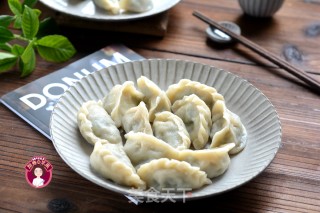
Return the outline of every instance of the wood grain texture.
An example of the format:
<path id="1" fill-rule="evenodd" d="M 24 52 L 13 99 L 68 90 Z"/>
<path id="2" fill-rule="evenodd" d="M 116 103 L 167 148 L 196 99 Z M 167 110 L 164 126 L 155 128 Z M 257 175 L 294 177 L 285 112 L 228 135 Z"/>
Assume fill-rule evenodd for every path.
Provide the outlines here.
<path id="1" fill-rule="evenodd" d="M 62 64 L 47 63 L 39 58 L 35 72 L 28 78 L 20 79 L 18 73 L 14 71 L 0 75 L 0 96 L 27 83 L 56 70 L 98 49 L 115 42 L 122 43 L 147 58 L 174 58 L 194 61 L 222 68 L 246 79 L 265 94 L 276 108 L 282 124 L 282 145 L 275 159 L 263 173 L 248 183 L 234 190 L 214 197 L 183 203 L 144 203 L 137 206 L 131 203 L 123 196 L 104 189 L 84 179 L 68 167 L 58 155 L 51 142 L 5 107 L 0 105 L 0 212 L 182 212 L 198 211 L 200 206 L 208 212 L 320 212 L 320 130 L 320 98 L 303 87 L 301 82 L 280 69 L 275 67 L 241 46 L 233 46 L 221 47 L 207 40 L 203 30 L 207 27 L 190 15 L 194 8 L 207 13 L 211 12 L 213 18 L 220 20 L 237 21 L 244 30 L 245 35 L 269 50 L 284 57 L 283 50 L 287 45 L 293 45 L 302 56 L 302 61 L 293 61 L 292 63 L 313 73 L 313 77 L 319 78 L 320 63 L 319 36 L 306 36 L 305 31 L 307 27 L 317 23 L 320 17 L 319 11 L 320 5 L 297 0 L 286 1 L 282 9 L 270 20 L 259 21 L 242 17 L 242 13 L 236 2 L 231 0 L 204 1 L 184 0 L 172 10 L 167 34 L 164 38 L 114 33 L 103 34 L 98 31 L 88 31 L 81 34 L 79 29 L 62 28 L 64 34 L 68 35 L 76 45 L 78 53 L 72 60 Z M 24 166 L 34 155 L 43 155 L 54 165 L 53 178 L 50 184 L 42 189 L 31 188 L 27 183 L 24 176 Z M 0 14 L 4 14 L 5 7 L 0 7 Z M 295 58 L 296 53 L 291 49 L 290 55 Z M 294 18 L 299 13 L 299 19 Z"/>
<path id="2" fill-rule="evenodd" d="M 236 0 L 220 0 L 216 1 L 208 0 L 199 1 L 185 0 L 170 11 L 170 19 L 167 33 L 164 39 L 157 37 L 144 37 L 142 40 L 140 35 L 134 34 L 123 34 L 88 31 L 74 29 L 64 28 L 64 33 L 73 39 L 83 48 L 87 48 L 91 52 L 104 45 L 106 42 L 123 41 L 135 47 L 206 58 L 254 65 L 273 66 L 273 64 L 262 58 L 246 48 L 240 45 L 221 46 L 214 43 L 209 40 L 204 31 L 208 26 L 191 15 L 194 10 L 198 10 L 208 15 L 217 21 L 231 21 L 237 23 L 241 28 L 244 36 L 284 59 L 283 50 L 287 45 L 293 45 L 297 47 L 303 55 L 303 61 L 289 61 L 294 65 L 308 72 L 316 73 L 320 73 L 318 66 L 320 66 L 320 54 L 316 47 L 320 41 L 320 36 L 311 37 L 306 35 L 306 29 L 312 25 L 317 24 L 320 17 L 320 4 L 306 3 L 301 0 L 295 0 L 285 1 L 283 7 L 272 18 L 262 19 L 252 18 L 243 14 Z M 301 10 L 308 11 L 301 17 L 297 18 L 295 14 L 301 14 Z M 93 38 L 97 38 L 95 44 L 87 42 Z M 79 38 L 78 34 L 84 34 L 85 36 Z"/>

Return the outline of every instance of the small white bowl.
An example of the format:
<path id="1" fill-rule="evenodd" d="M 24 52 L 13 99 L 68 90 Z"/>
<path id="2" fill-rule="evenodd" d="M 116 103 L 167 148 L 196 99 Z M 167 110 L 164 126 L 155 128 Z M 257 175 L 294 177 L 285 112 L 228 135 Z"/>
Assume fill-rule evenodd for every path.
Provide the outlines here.
<path id="1" fill-rule="evenodd" d="M 284 0 L 238 0 L 240 6 L 244 12 L 244 13 L 254 17 L 270 17 L 276 13 L 279 10 L 283 4 Z"/>

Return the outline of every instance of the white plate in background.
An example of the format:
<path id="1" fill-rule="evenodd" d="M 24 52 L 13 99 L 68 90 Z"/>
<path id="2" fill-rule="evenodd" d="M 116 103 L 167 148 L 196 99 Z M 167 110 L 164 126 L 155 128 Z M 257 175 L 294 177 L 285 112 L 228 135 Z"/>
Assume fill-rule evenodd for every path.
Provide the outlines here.
<path id="1" fill-rule="evenodd" d="M 153 8 L 148 11 L 140 13 L 130 13 L 128 12 L 117 15 L 113 15 L 102 9 L 96 6 L 92 0 L 40 0 L 40 2 L 52 9 L 64 13 L 81 18 L 91 19 L 97 21 L 101 20 L 102 21 L 121 21 L 138 19 L 143 18 L 157 14 L 168 10 L 180 2 L 180 0 L 153 0 Z"/>

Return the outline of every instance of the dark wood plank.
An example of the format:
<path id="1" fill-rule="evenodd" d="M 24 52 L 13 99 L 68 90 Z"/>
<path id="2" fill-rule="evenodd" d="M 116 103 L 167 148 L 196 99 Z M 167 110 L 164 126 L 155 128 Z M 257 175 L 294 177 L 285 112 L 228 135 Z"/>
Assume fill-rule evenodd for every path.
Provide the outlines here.
<path id="1" fill-rule="evenodd" d="M 120 34 L 109 32 L 77 29 L 63 28 L 61 32 L 69 36 L 80 49 L 87 49 L 91 52 L 106 45 L 106 43 L 120 42 L 137 47 L 200 57 L 214 59 L 225 60 L 238 63 L 255 64 L 260 64 L 268 66 L 275 66 L 241 45 L 225 46 L 218 45 L 208 40 L 205 33 L 206 25 L 192 16 L 192 12 L 196 9 L 208 15 L 218 21 L 226 20 L 236 22 L 241 26 L 243 35 L 277 55 L 287 60 L 295 66 L 312 73 L 319 73 L 320 62 L 320 55 L 316 47 L 320 41 L 320 33 L 317 33 L 318 25 L 320 5 L 306 1 L 298 0 L 285 1 L 284 5 L 274 17 L 269 19 L 257 19 L 244 16 L 237 2 L 233 0 L 223 0 L 215 1 L 207 0 L 194 3 L 192 0 L 186 0 L 179 4 L 170 11 L 170 19 L 167 33 L 165 39 L 149 36 L 139 40 L 140 35 L 132 34 Z M 300 14 L 302 10 L 308 11 L 302 17 L 296 18 L 296 14 Z M 5 11 L 4 7 L 0 9 L 0 13 L 9 13 Z"/>
<path id="2" fill-rule="evenodd" d="M 104 189 L 86 180 L 69 168 L 58 155 L 50 141 L 2 105 L 0 107 L 0 185 L 0 212 L 144 212 L 166 212 L 199 211 L 199 207 L 220 212 L 320 212 L 320 157 L 319 153 L 320 123 L 320 97 L 306 89 L 301 82 L 240 45 L 219 46 L 208 40 L 204 32 L 206 26 L 191 15 L 195 8 L 218 20 L 236 21 L 242 28 L 243 34 L 248 38 L 310 73 L 316 78 L 320 79 L 319 46 L 320 31 L 318 25 L 320 4 L 299 0 L 286 1 L 282 9 L 271 19 L 254 19 L 243 16 L 236 0 L 201 1 L 185 0 L 170 11 L 170 20 L 167 35 L 163 38 L 133 34 L 96 31 L 92 30 L 88 31 L 66 27 L 62 28 L 62 33 L 68 36 L 77 47 L 79 53 L 71 60 L 61 64 L 48 63 L 37 57 L 37 68 L 31 76 L 21 79 L 16 70 L 0 75 L 0 96 L 23 85 L 58 69 L 96 50 L 115 42 L 122 43 L 147 58 L 173 58 L 200 62 L 224 69 L 246 79 L 265 94 L 276 108 L 282 124 L 282 145 L 275 159 L 263 173 L 248 183 L 234 190 L 214 197 L 183 203 L 167 203 L 163 204 L 151 203 L 137 206 L 129 202 L 124 196 Z M 27 183 L 24 176 L 24 166 L 34 155 L 43 155 L 54 165 L 52 182 L 44 189 L 33 189 Z M 6 3 L 0 10 L 1 15 L 7 8 Z"/>
<path id="3" fill-rule="evenodd" d="M 70 208 L 69 212 L 146 212 L 151 210 L 155 212 L 167 211 L 172 212 L 194 209 L 198 206 L 210 207 L 215 206 L 216 211 L 275 212 L 318 212 L 320 208 L 320 202 L 318 197 L 320 180 L 319 169 L 320 164 L 319 153 L 320 145 L 317 140 L 320 136 L 319 130 L 320 122 L 320 116 L 318 112 L 320 104 L 319 97 L 300 86 L 281 78 L 265 68 L 199 58 L 142 49 L 134 49 L 139 53 L 147 57 L 175 58 L 195 61 L 212 65 L 226 69 L 248 80 L 267 95 L 278 111 L 283 127 L 283 145 L 274 161 L 261 175 L 242 187 L 227 193 L 210 198 L 182 203 L 168 203 L 160 205 L 153 203 L 136 206 L 128 201 L 124 196 L 106 190 L 89 182 L 71 170 L 56 153 L 50 141 L 49 141 L 7 109 L 1 106 L 0 115 L 0 129 L 5 133 L 0 135 L 0 166 L 1 174 L 0 178 L 2 182 L 1 191 L 9 196 L 0 198 L 0 205 L 3 210 L 8 209 L 19 212 L 23 208 L 27 212 L 47 212 L 49 201 L 63 203 Z M 54 166 L 54 173 L 52 182 L 46 188 L 38 190 L 31 188 L 24 179 L 24 165 L 33 155 L 45 155 Z"/>
<path id="4" fill-rule="evenodd" d="M 218 21 L 226 20 L 236 22 L 241 26 L 243 35 L 277 55 L 286 59 L 296 66 L 309 72 L 319 73 L 319 53 L 314 47 L 318 45 L 320 37 L 316 32 L 314 36 L 305 35 L 308 28 L 313 28 L 317 29 L 317 23 L 320 16 L 318 12 L 320 8 L 319 4 L 308 3 L 301 0 L 286 1 L 280 11 L 272 19 L 256 19 L 244 16 L 237 2 L 232 0 L 225 0 L 213 1 L 207 0 L 195 3 L 191 0 L 179 4 L 170 11 L 170 20 L 167 33 L 164 39 L 156 37 L 146 37 L 139 39 L 141 36 L 133 34 L 122 34 L 122 35 L 110 33 L 89 31 L 85 32 L 83 30 L 75 31 L 68 28 L 64 28 L 64 32 L 70 37 L 75 39 L 82 49 L 87 48 L 92 51 L 105 45 L 106 41 L 109 42 L 120 41 L 125 44 L 138 47 L 152 50 L 156 50 L 212 59 L 225 60 L 236 63 L 257 64 L 261 64 L 269 66 L 275 66 L 241 45 L 225 46 L 218 45 L 208 40 L 205 33 L 206 25 L 192 16 L 193 10 L 199 10 Z M 309 11 L 302 17 L 296 18 L 296 14 L 299 14 L 301 10 Z M 97 38 L 94 44 L 89 41 L 93 38 Z M 78 37 L 83 33 L 85 36 Z"/>

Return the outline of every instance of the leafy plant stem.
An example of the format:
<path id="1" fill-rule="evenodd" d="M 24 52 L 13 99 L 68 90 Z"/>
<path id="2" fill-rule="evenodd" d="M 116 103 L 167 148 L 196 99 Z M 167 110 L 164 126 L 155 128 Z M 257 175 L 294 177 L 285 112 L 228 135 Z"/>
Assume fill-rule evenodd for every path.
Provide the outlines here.
<path id="1" fill-rule="evenodd" d="M 52 62 L 64 62 L 71 58 L 76 52 L 75 48 L 67 38 L 61 35 L 49 35 L 47 28 L 53 29 L 52 26 L 52 20 L 48 18 L 41 21 L 40 19 L 41 11 L 32 7 L 36 4 L 37 0 L 8 0 L 9 7 L 13 15 L 0 15 L 0 73 L 6 72 L 18 66 L 22 78 L 31 74 L 36 67 L 36 53 L 38 53 L 44 60 Z M 9 26 L 13 26 L 15 30 L 13 34 L 12 30 Z"/>
<path id="2" fill-rule="evenodd" d="M 24 37 L 20 35 L 16 34 L 14 34 L 14 38 L 19 40 L 31 42 L 31 40 Z"/>

